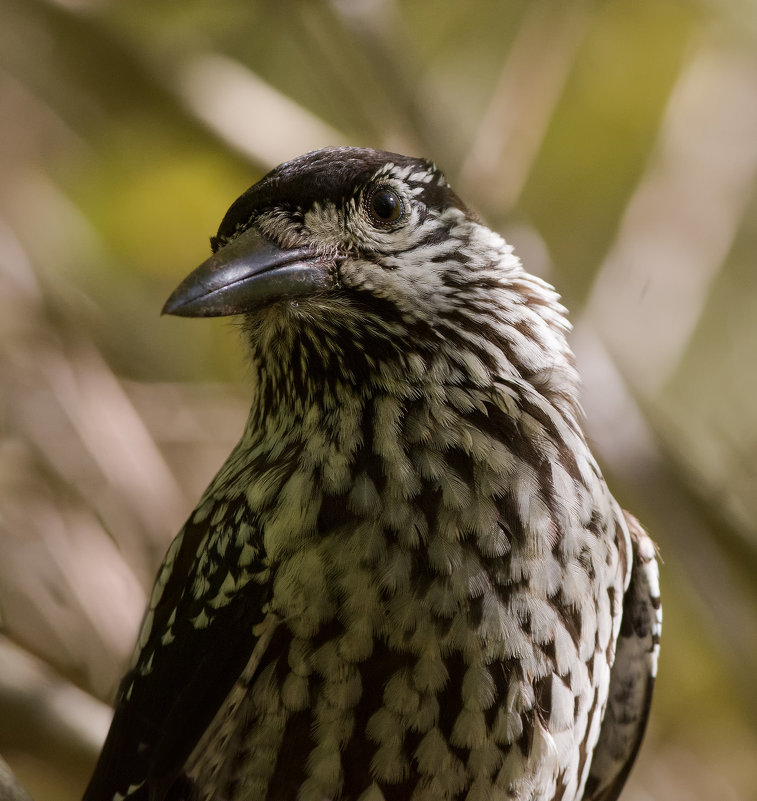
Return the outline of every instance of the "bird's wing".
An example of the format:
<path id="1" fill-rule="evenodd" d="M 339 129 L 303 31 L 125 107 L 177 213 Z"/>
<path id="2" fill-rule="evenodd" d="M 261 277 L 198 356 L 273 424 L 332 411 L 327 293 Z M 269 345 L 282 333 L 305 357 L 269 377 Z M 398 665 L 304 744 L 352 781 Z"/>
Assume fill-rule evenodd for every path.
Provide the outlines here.
<path id="1" fill-rule="evenodd" d="M 270 585 L 259 554 L 246 545 L 237 545 L 230 532 L 238 529 L 240 510 L 227 506 L 220 522 L 214 515 L 212 523 L 189 521 L 174 542 L 161 569 L 139 639 L 137 659 L 120 685 L 114 719 L 83 801 L 114 801 L 118 799 L 161 801 L 181 773 L 183 765 L 250 658 L 266 616 L 265 607 Z M 213 532 L 225 536 L 222 560 L 213 540 Z"/>
<path id="2" fill-rule="evenodd" d="M 624 597 L 622 621 L 611 677 L 609 698 L 598 741 L 593 757 L 583 801 L 614 801 L 618 798 L 637 755 L 647 722 L 656 672 L 662 619 L 655 545 L 635 518 L 625 513 L 631 539 L 633 558 L 631 578 Z"/>

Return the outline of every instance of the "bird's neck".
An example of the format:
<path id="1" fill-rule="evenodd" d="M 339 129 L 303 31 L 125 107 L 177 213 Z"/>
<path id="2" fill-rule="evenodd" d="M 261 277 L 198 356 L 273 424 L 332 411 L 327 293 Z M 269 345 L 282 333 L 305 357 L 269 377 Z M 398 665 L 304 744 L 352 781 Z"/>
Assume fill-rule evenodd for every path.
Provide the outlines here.
<path id="1" fill-rule="evenodd" d="M 434 341 L 428 332 L 417 332 L 417 338 L 399 338 L 387 322 L 364 320 L 362 326 L 345 329 L 338 318 L 320 318 L 311 311 L 290 311 L 264 320 L 251 337 L 256 388 L 243 443 L 278 451 L 323 450 L 324 458 L 353 463 L 371 456 L 367 451 L 405 453 L 429 443 L 441 449 L 468 441 L 472 430 L 491 427 L 493 439 L 508 437 L 506 428 L 514 426 L 533 430 L 536 436 L 568 437 L 567 431 L 581 439 L 575 372 L 563 334 L 541 326 L 562 345 L 550 344 L 553 361 L 540 364 L 530 351 L 541 350 L 519 331 L 513 340 L 487 344 L 486 351 L 467 346 L 462 339 L 450 341 L 448 334 Z"/>
<path id="2" fill-rule="evenodd" d="M 334 309 L 333 298 L 320 309 L 317 301 L 276 307 L 254 320 L 247 333 L 251 348 L 255 390 L 246 436 L 259 436 L 261 431 L 296 432 L 309 420 L 330 419 L 338 436 L 339 421 L 383 398 L 399 403 L 401 421 L 410 405 L 432 409 L 448 407 L 464 415 L 483 397 L 499 403 L 540 407 L 547 416 L 556 415 L 576 430 L 579 426 L 578 379 L 565 335 L 568 325 L 554 290 L 542 282 L 519 270 L 498 291 L 504 296 L 522 298 L 518 306 L 490 304 L 485 315 L 474 309 L 468 317 L 456 310 L 454 318 L 408 322 L 392 306 L 363 312 L 354 308 Z M 489 286 L 488 294 L 498 297 Z"/>
<path id="3" fill-rule="evenodd" d="M 316 391 L 302 392 L 297 383 L 305 378 L 269 361 L 256 365 L 259 385 L 243 439 L 216 481 L 222 485 L 231 480 L 245 493 L 252 514 L 264 523 L 266 552 L 276 564 L 307 543 L 348 532 L 379 538 L 364 545 L 378 554 L 394 536 L 403 554 L 414 553 L 420 542 L 426 542 L 441 572 L 453 569 L 444 549 L 464 531 L 473 531 L 482 553 L 506 547 L 496 512 L 503 497 L 514 498 L 517 511 L 507 523 L 508 539 L 540 552 L 553 546 L 554 529 L 545 500 L 553 493 L 552 481 L 570 488 L 566 509 L 580 506 L 572 494 L 578 484 L 588 485 L 600 479 L 576 420 L 573 402 L 561 407 L 520 375 L 485 376 L 470 355 L 462 354 L 456 363 L 441 350 L 434 355 L 405 354 L 405 359 L 378 361 L 371 379 L 351 382 L 339 370 Z"/>

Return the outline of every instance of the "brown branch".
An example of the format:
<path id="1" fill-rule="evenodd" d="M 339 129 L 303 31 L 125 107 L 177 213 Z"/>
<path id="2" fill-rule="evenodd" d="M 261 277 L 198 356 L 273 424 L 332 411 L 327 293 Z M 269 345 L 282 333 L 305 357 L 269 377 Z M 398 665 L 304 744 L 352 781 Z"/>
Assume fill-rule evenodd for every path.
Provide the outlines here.
<path id="1" fill-rule="evenodd" d="M 32 799 L 19 783 L 7 763 L 0 756 L 0 801 L 32 801 Z"/>

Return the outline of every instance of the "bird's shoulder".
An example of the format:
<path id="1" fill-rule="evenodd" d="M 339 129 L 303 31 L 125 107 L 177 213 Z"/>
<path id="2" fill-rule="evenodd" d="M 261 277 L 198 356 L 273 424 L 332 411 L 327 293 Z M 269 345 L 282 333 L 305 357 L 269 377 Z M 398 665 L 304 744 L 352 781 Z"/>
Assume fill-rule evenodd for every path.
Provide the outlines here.
<path id="1" fill-rule="evenodd" d="M 133 660 L 118 689 L 113 723 L 85 797 L 85 801 L 105 801 L 114 797 L 141 798 L 140 792 L 153 794 L 170 786 L 249 659 L 259 637 L 258 627 L 266 617 L 266 601 L 270 594 L 270 576 L 263 556 L 258 527 L 243 494 L 219 499 L 208 493 L 173 541 L 160 568 L 140 630 Z"/>

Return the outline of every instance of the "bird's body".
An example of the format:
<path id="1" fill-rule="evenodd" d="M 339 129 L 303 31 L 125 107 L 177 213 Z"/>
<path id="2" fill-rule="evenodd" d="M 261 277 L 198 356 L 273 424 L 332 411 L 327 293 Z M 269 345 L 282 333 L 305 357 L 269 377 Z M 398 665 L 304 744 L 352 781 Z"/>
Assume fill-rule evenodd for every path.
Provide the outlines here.
<path id="1" fill-rule="evenodd" d="M 558 801 L 611 801 L 622 786 L 643 733 L 656 663 L 660 619 L 654 547 L 634 519 L 622 512 L 607 488 L 581 431 L 576 372 L 566 342 L 564 312 L 550 286 L 524 272 L 508 245 L 466 209 L 430 163 L 361 148 L 318 151 L 279 167 L 234 203 L 213 242 L 216 253 L 169 301 L 168 311 L 194 315 L 244 312 L 256 380 L 254 403 L 242 438 L 169 550 L 156 582 L 131 669 L 122 682 L 113 725 L 85 799 L 248 801 Z"/>

